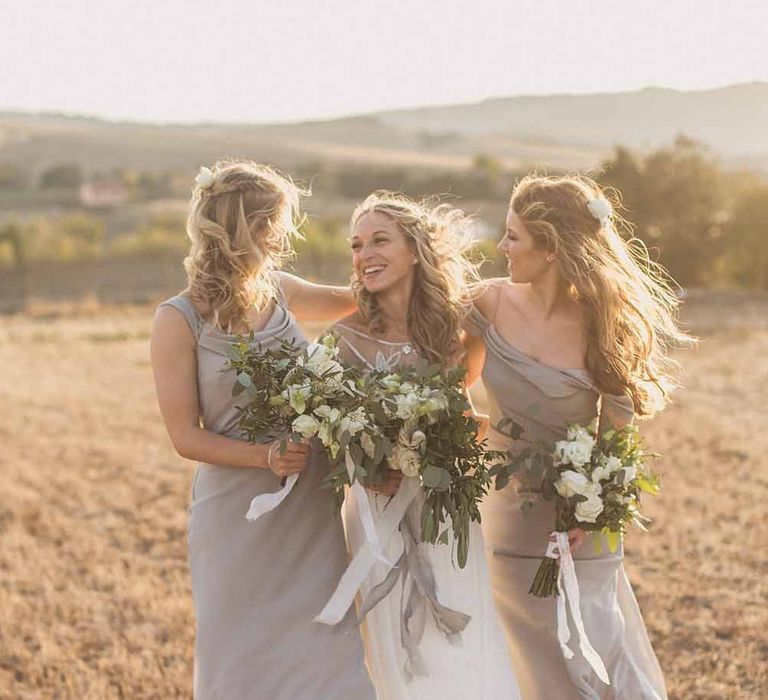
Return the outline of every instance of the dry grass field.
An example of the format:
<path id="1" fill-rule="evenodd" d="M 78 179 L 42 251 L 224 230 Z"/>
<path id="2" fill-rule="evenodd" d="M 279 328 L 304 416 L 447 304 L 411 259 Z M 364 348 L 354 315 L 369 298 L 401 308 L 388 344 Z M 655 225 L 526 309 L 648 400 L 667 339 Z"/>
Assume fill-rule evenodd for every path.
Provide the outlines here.
<path id="1" fill-rule="evenodd" d="M 148 360 L 149 307 L 38 310 L 0 321 L 0 699 L 163 699 L 191 697 L 193 622 L 186 562 L 186 504 L 193 466 L 173 454 L 156 411 Z M 664 476 L 664 494 L 646 507 L 655 522 L 651 535 L 632 535 L 627 546 L 628 570 L 675 700 L 757 700 L 768 696 L 768 568 L 764 543 L 768 497 L 768 409 L 768 299 L 711 296 L 690 302 L 687 316 L 703 342 L 682 356 L 684 389 L 670 409 L 643 428 L 652 448 L 665 455 L 658 465 Z"/>

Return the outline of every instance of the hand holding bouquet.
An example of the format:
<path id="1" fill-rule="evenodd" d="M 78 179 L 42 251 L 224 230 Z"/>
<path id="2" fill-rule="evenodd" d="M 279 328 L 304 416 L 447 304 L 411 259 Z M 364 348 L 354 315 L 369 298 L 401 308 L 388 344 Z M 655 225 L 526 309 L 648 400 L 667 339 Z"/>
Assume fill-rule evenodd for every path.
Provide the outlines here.
<path id="1" fill-rule="evenodd" d="M 353 470 L 336 458 L 330 481 L 339 503 L 344 498 L 344 487 L 353 478 L 360 479 L 366 486 L 385 482 L 388 468 L 401 471 L 404 478 L 418 479 L 425 496 L 421 514 L 421 540 L 432 543 L 448 543 L 451 533 L 457 548 L 457 560 L 460 567 L 465 567 L 468 551 L 470 521 L 480 521 L 479 503 L 487 491 L 489 480 L 488 465 L 494 453 L 487 453 L 477 439 L 477 421 L 467 414 L 470 407 L 463 390 L 464 369 L 447 370 L 423 362 L 412 366 L 399 368 L 397 372 L 381 370 L 359 375 L 357 382 L 358 395 L 363 397 L 353 426 L 340 434 L 340 444 L 353 461 Z"/>
<path id="2" fill-rule="evenodd" d="M 563 532 L 576 528 L 598 532 L 604 536 L 611 551 L 615 551 L 628 525 L 634 523 L 643 530 L 649 521 L 639 511 L 640 496 L 642 492 L 656 494 L 659 489 L 658 479 L 646 468 L 646 460 L 650 455 L 644 452 L 643 445 L 636 426 L 629 425 L 619 430 L 610 430 L 597 437 L 594 429 L 572 424 L 568 426 L 567 440 L 557 442 L 549 464 L 544 470 L 541 483 L 542 498 L 554 502 L 556 514 L 554 526 L 555 532 Z M 549 551 L 539 567 L 530 590 L 533 595 L 544 597 L 556 595 L 559 564 L 557 553 Z M 595 536 L 595 546 L 600 548 L 599 538 Z"/>

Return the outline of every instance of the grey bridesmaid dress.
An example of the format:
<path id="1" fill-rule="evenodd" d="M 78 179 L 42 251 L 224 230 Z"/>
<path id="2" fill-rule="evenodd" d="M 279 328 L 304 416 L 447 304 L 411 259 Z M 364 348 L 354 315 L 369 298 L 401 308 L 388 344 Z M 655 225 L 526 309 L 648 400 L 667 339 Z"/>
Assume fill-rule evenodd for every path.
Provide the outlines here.
<path id="1" fill-rule="evenodd" d="M 352 618 L 336 628 L 312 622 L 331 595 L 348 562 L 341 518 L 333 514 L 329 491 L 319 489 L 327 470 L 327 461 L 314 449 L 309 463 L 290 495 L 277 508 L 251 523 L 244 517 L 254 496 L 280 489 L 280 480 L 271 470 L 260 468 L 235 468 L 222 465 L 198 464 L 194 478 L 188 524 L 189 557 L 196 622 L 194 697 L 198 700 L 376 700 L 365 666 L 362 641 Z M 243 437 L 238 427 L 238 398 L 232 396 L 234 372 L 226 368 L 227 347 L 237 339 L 205 323 L 189 300 L 179 295 L 165 302 L 183 314 L 197 340 L 198 387 L 202 422 L 206 429 L 236 439 Z M 276 346 L 283 340 L 304 340 L 301 331 L 281 299 L 264 329 L 255 334 L 254 341 L 266 348 Z"/>
<path id="2" fill-rule="evenodd" d="M 587 635 L 604 662 L 612 685 L 603 684 L 581 654 L 573 637 L 569 645 L 576 655 L 566 661 L 557 639 L 555 599 L 531 596 L 528 592 L 554 526 L 554 509 L 552 503 L 539 499 L 524 515 L 519 505 L 535 495 L 533 485 L 513 480 L 503 491 L 490 491 L 483 506 L 482 522 L 496 605 L 501 615 L 522 697 L 528 700 L 667 700 L 664 679 L 623 566 L 623 549 L 612 554 L 606 547 L 597 555 L 591 537 L 573 554 L 581 596 L 581 608 Z M 492 324 L 474 307 L 466 325 L 468 332 L 483 337 L 487 349 L 482 376 L 489 397 L 491 426 L 508 416 L 525 428 L 519 447 L 511 445 L 508 438 L 492 429 L 488 432 L 490 449 L 519 449 L 529 442 L 552 444 L 566 438 L 566 423 L 590 424 L 598 414 L 600 402 L 610 402 L 613 412 L 631 419 L 633 407 L 626 397 L 600 395 L 586 369 L 558 369 L 538 362 L 507 343 Z"/>

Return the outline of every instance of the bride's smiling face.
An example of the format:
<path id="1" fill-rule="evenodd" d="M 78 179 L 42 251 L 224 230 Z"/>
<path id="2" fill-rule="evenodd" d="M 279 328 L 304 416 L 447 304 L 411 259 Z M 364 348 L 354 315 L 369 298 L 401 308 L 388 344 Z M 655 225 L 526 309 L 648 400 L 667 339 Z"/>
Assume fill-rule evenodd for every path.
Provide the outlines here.
<path id="1" fill-rule="evenodd" d="M 395 222 L 384 214 L 377 212 L 370 212 L 362 215 L 356 222 L 352 231 L 351 243 L 353 270 L 368 292 L 379 293 L 398 285 L 410 282 L 413 276 L 414 260 L 414 253 L 406 237 Z"/>

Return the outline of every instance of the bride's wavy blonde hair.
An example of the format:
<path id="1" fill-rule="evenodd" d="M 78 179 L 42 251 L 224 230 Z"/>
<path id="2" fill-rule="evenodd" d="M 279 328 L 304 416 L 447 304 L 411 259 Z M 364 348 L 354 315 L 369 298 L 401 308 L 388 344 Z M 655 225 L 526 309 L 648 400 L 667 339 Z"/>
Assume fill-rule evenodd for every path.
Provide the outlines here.
<path id="1" fill-rule="evenodd" d="M 187 274 L 189 296 L 207 310 L 214 325 L 230 332 L 244 321 L 249 310 L 263 311 L 277 294 L 273 272 L 292 254 L 291 238 L 298 234 L 299 199 L 302 193 L 291 180 L 267 166 L 248 161 L 226 161 L 217 162 L 212 170 L 212 182 L 197 185 L 193 191 L 186 228 L 192 246 L 184 262 Z"/>
<path id="2" fill-rule="evenodd" d="M 353 212 L 351 222 L 352 229 L 364 214 L 380 213 L 393 221 L 404 235 L 418 263 L 414 267 L 414 280 L 407 320 L 409 335 L 427 360 L 446 366 L 458 362 L 462 354 L 460 327 L 470 301 L 469 285 L 479 279 L 476 267 L 466 256 L 472 244 L 472 222 L 462 211 L 447 204 L 434 204 L 426 200 L 415 201 L 401 194 L 385 191 L 377 191 L 368 196 Z M 385 320 L 377 301 L 376 294 L 368 292 L 360 279 L 353 277 L 352 284 L 361 317 L 373 334 L 382 333 L 386 330 Z"/>
<path id="3" fill-rule="evenodd" d="M 676 285 L 663 268 L 649 259 L 647 250 L 641 241 L 632 238 L 624 239 L 618 229 L 631 233 L 631 226 L 615 212 L 620 200 L 616 190 L 603 191 L 593 179 L 580 175 L 553 177 L 533 175 L 523 178 L 513 190 L 510 206 L 520 218 L 539 249 L 546 249 L 556 256 L 561 274 L 584 309 L 587 341 L 586 366 L 601 393 L 629 395 L 637 415 L 651 415 L 667 403 L 669 390 L 674 384 L 669 373 L 674 364 L 668 357 L 669 345 L 693 342 L 692 338 L 680 330 L 677 321 L 679 299 L 674 290 Z M 593 200 L 604 200 L 602 216 Z M 589 207 L 590 201 L 601 219 L 592 214 Z"/>

